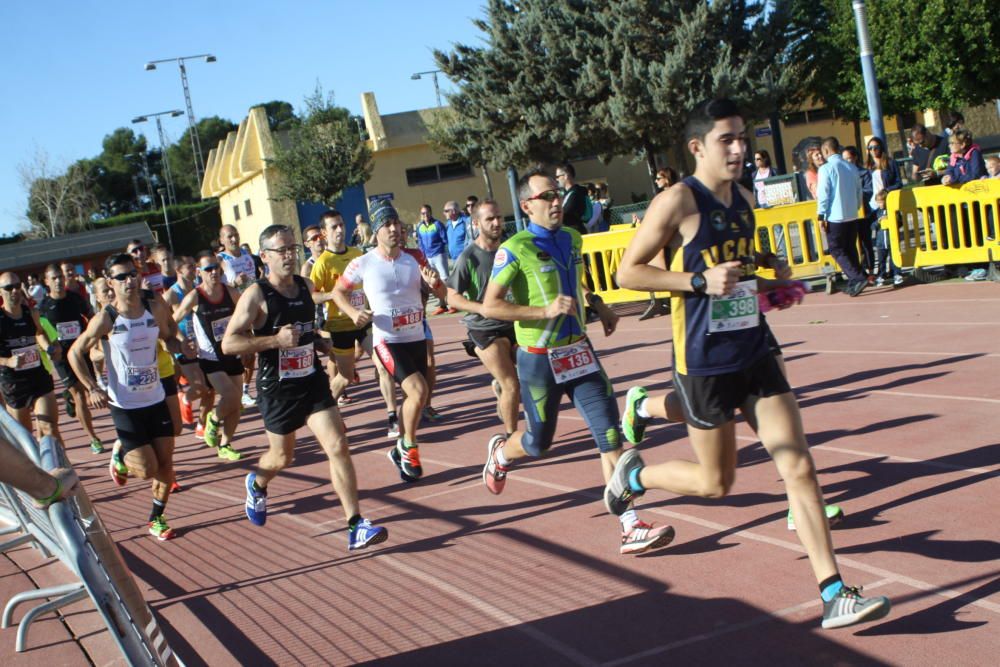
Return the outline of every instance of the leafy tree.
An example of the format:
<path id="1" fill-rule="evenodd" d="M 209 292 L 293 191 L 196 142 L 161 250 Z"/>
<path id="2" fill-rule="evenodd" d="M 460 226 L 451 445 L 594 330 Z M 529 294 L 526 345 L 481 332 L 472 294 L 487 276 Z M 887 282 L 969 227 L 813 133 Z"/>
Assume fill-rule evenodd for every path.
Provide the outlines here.
<path id="1" fill-rule="evenodd" d="M 31 160 L 17 166 L 22 185 L 28 197 L 28 205 L 25 217 L 28 224 L 27 235 L 33 237 L 52 237 L 87 228 L 96 203 L 88 188 L 88 177 L 86 171 L 77 165 L 72 165 L 64 171 L 54 165 L 48 155 L 39 149 Z"/>
<path id="2" fill-rule="evenodd" d="M 359 136 L 358 130 L 348 110 L 336 105 L 332 93 L 326 96 L 318 85 L 313 94 L 305 99 L 305 110 L 301 124 L 292 128 L 275 142 L 275 155 L 270 164 L 279 170 L 281 175 L 275 198 L 331 204 L 339 199 L 345 189 L 363 182 L 370 176 L 372 167 L 371 151 Z"/>
<path id="3" fill-rule="evenodd" d="M 94 158 L 83 159 L 75 164 L 88 174 L 88 186 L 97 203 L 96 213 L 106 217 L 135 210 L 140 206 L 136 200 L 136 188 L 145 193 L 159 185 L 158 175 L 161 169 L 160 151 L 148 151 L 146 138 L 141 135 L 137 136 L 131 128 L 120 127 L 104 137 L 101 154 Z M 146 184 L 147 174 L 143 166 L 143 158 L 148 167 L 149 185 Z"/>
<path id="4" fill-rule="evenodd" d="M 268 121 L 269 128 L 272 133 L 289 129 L 298 125 L 301 121 L 294 112 L 293 107 L 289 102 L 276 100 L 253 106 L 260 106 L 264 108 Z"/>
<path id="5" fill-rule="evenodd" d="M 176 142 L 168 147 L 167 154 L 175 186 L 178 202 L 192 202 L 200 200 L 201 185 L 197 180 L 190 137 L 190 129 L 188 127 Z M 220 141 L 224 141 L 229 132 L 236 130 L 238 126 L 231 121 L 217 116 L 204 117 L 197 122 L 198 134 L 203 153 L 203 159 L 207 159 L 208 152 L 217 146 Z"/>

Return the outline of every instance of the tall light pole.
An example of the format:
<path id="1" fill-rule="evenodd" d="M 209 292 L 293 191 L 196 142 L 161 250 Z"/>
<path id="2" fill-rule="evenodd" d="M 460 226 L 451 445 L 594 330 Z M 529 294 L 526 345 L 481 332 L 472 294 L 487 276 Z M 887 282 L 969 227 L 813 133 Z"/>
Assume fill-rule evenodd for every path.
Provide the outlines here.
<path id="1" fill-rule="evenodd" d="M 184 94 L 189 125 L 191 141 L 198 185 L 200 188 L 204 172 L 204 165 L 199 137 L 191 101 L 185 64 L 184 60 L 201 59 L 208 63 L 216 62 L 216 57 L 211 54 L 200 54 L 191 56 L 176 57 L 150 61 L 145 64 L 145 71 L 155 70 L 158 63 L 169 62 L 176 62 L 179 67 Z"/>
<path id="2" fill-rule="evenodd" d="M 873 135 L 880 138 L 883 142 L 886 141 L 882 110 L 873 57 L 873 49 L 868 29 L 866 0 L 853 0 L 852 5 L 855 18 L 862 70 L 869 112 Z"/>
<path id="3" fill-rule="evenodd" d="M 158 188 L 158 193 L 160 196 L 163 213 L 168 239 L 168 244 L 172 255 L 174 251 L 172 241 L 172 235 L 170 226 L 170 222 L 165 199 L 166 192 L 164 188 Z"/>
<path id="4" fill-rule="evenodd" d="M 438 79 L 438 75 L 442 70 L 432 70 L 428 71 L 418 72 L 411 75 L 411 80 L 420 80 L 422 76 L 428 74 L 432 75 L 438 108 L 442 107 L 441 97 Z"/>
<path id="5" fill-rule="evenodd" d="M 184 115 L 184 112 L 179 110 L 172 110 L 138 116 L 132 119 L 132 124 L 142 123 L 147 121 L 151 118 L 155 118 L 161 151 L 161 164 L 167 189 L 167 197 L 169 202 L 173 204 L 177 204 L 175 189 L 172 174 L 166 154 L 166 148 L 167 146 L 160 117 L 166 115 L 173 117 L 178 117 Z"/>

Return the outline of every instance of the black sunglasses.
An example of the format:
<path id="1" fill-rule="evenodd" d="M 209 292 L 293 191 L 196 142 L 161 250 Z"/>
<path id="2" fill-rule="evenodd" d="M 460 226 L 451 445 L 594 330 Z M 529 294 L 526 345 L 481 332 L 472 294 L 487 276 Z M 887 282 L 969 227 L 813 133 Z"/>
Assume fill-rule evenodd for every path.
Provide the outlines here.
<path id="1" fill-rule="evenodd" d="M 215 263 L 213 264 L 209 264 L 202 266 L 198 266 L 199 270 L 203 271 L 208 272 L 214 271 L 220 269 L 219 264 Z"/>
<path id="2" fill-rule="evenodd" d="M 130 278 L 136 278 L 138 275 L 138 271 L 134 269 L 133 270 L 109 276 L 111 279 L 120 282 L 124 282 Z"/>
<path id="3" fill-rule="evenodd" d="M 133 247 L 133 248 L 129 250 L 129 254 L 134 254 L 145 250 L 145 246 L 139 246 Z"/>
<path id="4" fill-rule="evenodd" d="M 560 198 L 560 194 L 555 190 L 550 189 L 528 198 L 525 201 L 541 200 L 550 203 Z"/>
<path id="5" fill-rule="evenodd" d="M 877 144 L 873 144 L 866 147 L 869 151 L 879 149 L 877 150 L 882 150 L 882 146 Z"/>
<path id="6" fill-rule="evenodd" d="M 0 290 L 11 292 L 18 291 L 21 287 L 21 283 L 20 283 L 9 284 L 11 285 L 0 286 Z"/>

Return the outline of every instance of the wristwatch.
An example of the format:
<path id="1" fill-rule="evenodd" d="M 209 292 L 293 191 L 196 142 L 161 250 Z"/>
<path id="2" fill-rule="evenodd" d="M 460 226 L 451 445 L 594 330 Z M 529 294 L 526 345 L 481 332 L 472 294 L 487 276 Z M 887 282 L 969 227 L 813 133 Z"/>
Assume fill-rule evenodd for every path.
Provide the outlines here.
<path id="1" fill-rule="evenodd" d="M 695 272 L 691 278 L 690 285 L 693 292 L 697 294 L 704 294 L 708 285 L 702 272 Z"/>

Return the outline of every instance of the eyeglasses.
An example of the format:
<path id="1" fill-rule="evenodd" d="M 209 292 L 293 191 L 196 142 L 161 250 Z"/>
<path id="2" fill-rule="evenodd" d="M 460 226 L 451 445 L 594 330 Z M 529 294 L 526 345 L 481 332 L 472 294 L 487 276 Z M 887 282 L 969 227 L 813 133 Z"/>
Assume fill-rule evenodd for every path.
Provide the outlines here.
<path id="1" fill-rule="evenodd" d="M 764 158 L 758 156 L 753 159 L 756 161 L 764 161 Z"/>
<path id="2" fill-rule="evenodd" d="M 206 272 L 210 272 L 218 270 L 220 268 L 219 264 L 215 263 L 216 264 L 209 264 L 199 267 L 199 270 Z"/>
<path id="3" fill-rule="evenodd" d="M 141 252 L 145 250 L 145 246 L 140 245 L 133 248 L 129 250 L 129 254 L 135 254 Z"/>
<path id="4" fill-rule="evenodd" d="M 868 145 L 867 148 L 869 151 L 878 150 L 882 150 L 882 146 L 877 144 L 871 144 L 873 145 Z"/>
<path id="5" fill-rule="evenodd" d="M 9 292 L 13 292 L 19 290 L 21 287 L 21 282 L 10 284 L 11 285 L 0 286 L 0 290 L 3 290 Z"/>
<path id="6" fill-rule="evenodd" d="M 446 208 L 442 210 L 445 213 L 457 212 L 457 209 L 453 208 Z"/>
<path id="7" fill-rule="evenodd" d="M 315 235 L 305 240 L 308 243 L 313 243 L 323 238 L 322 235 Z"/>
<path id="8" fill-rule="evenodd" d="M 277 248 L 265 248 L 261 251 L 267 251 L 277 253 L 283 255 L 298 254 L 301 249 L 301 245 L 297 244 L 289 245 Z"/>
<path id="9" fill-rule="evenodd" d="M 560 198 L 560 194 L 555 189 L 550 189 L 533 196 L 525 199 L 525 201 L 541 200 L 550 203 Z"/>
<path id="10" fill-rule="evenodd" d="M 109 276 L 111 279 L 120 282 L 125 282 L 131 278 L 135 279 L 138 275 L 138 271 L 134 269 L 133 270 Z"/>

